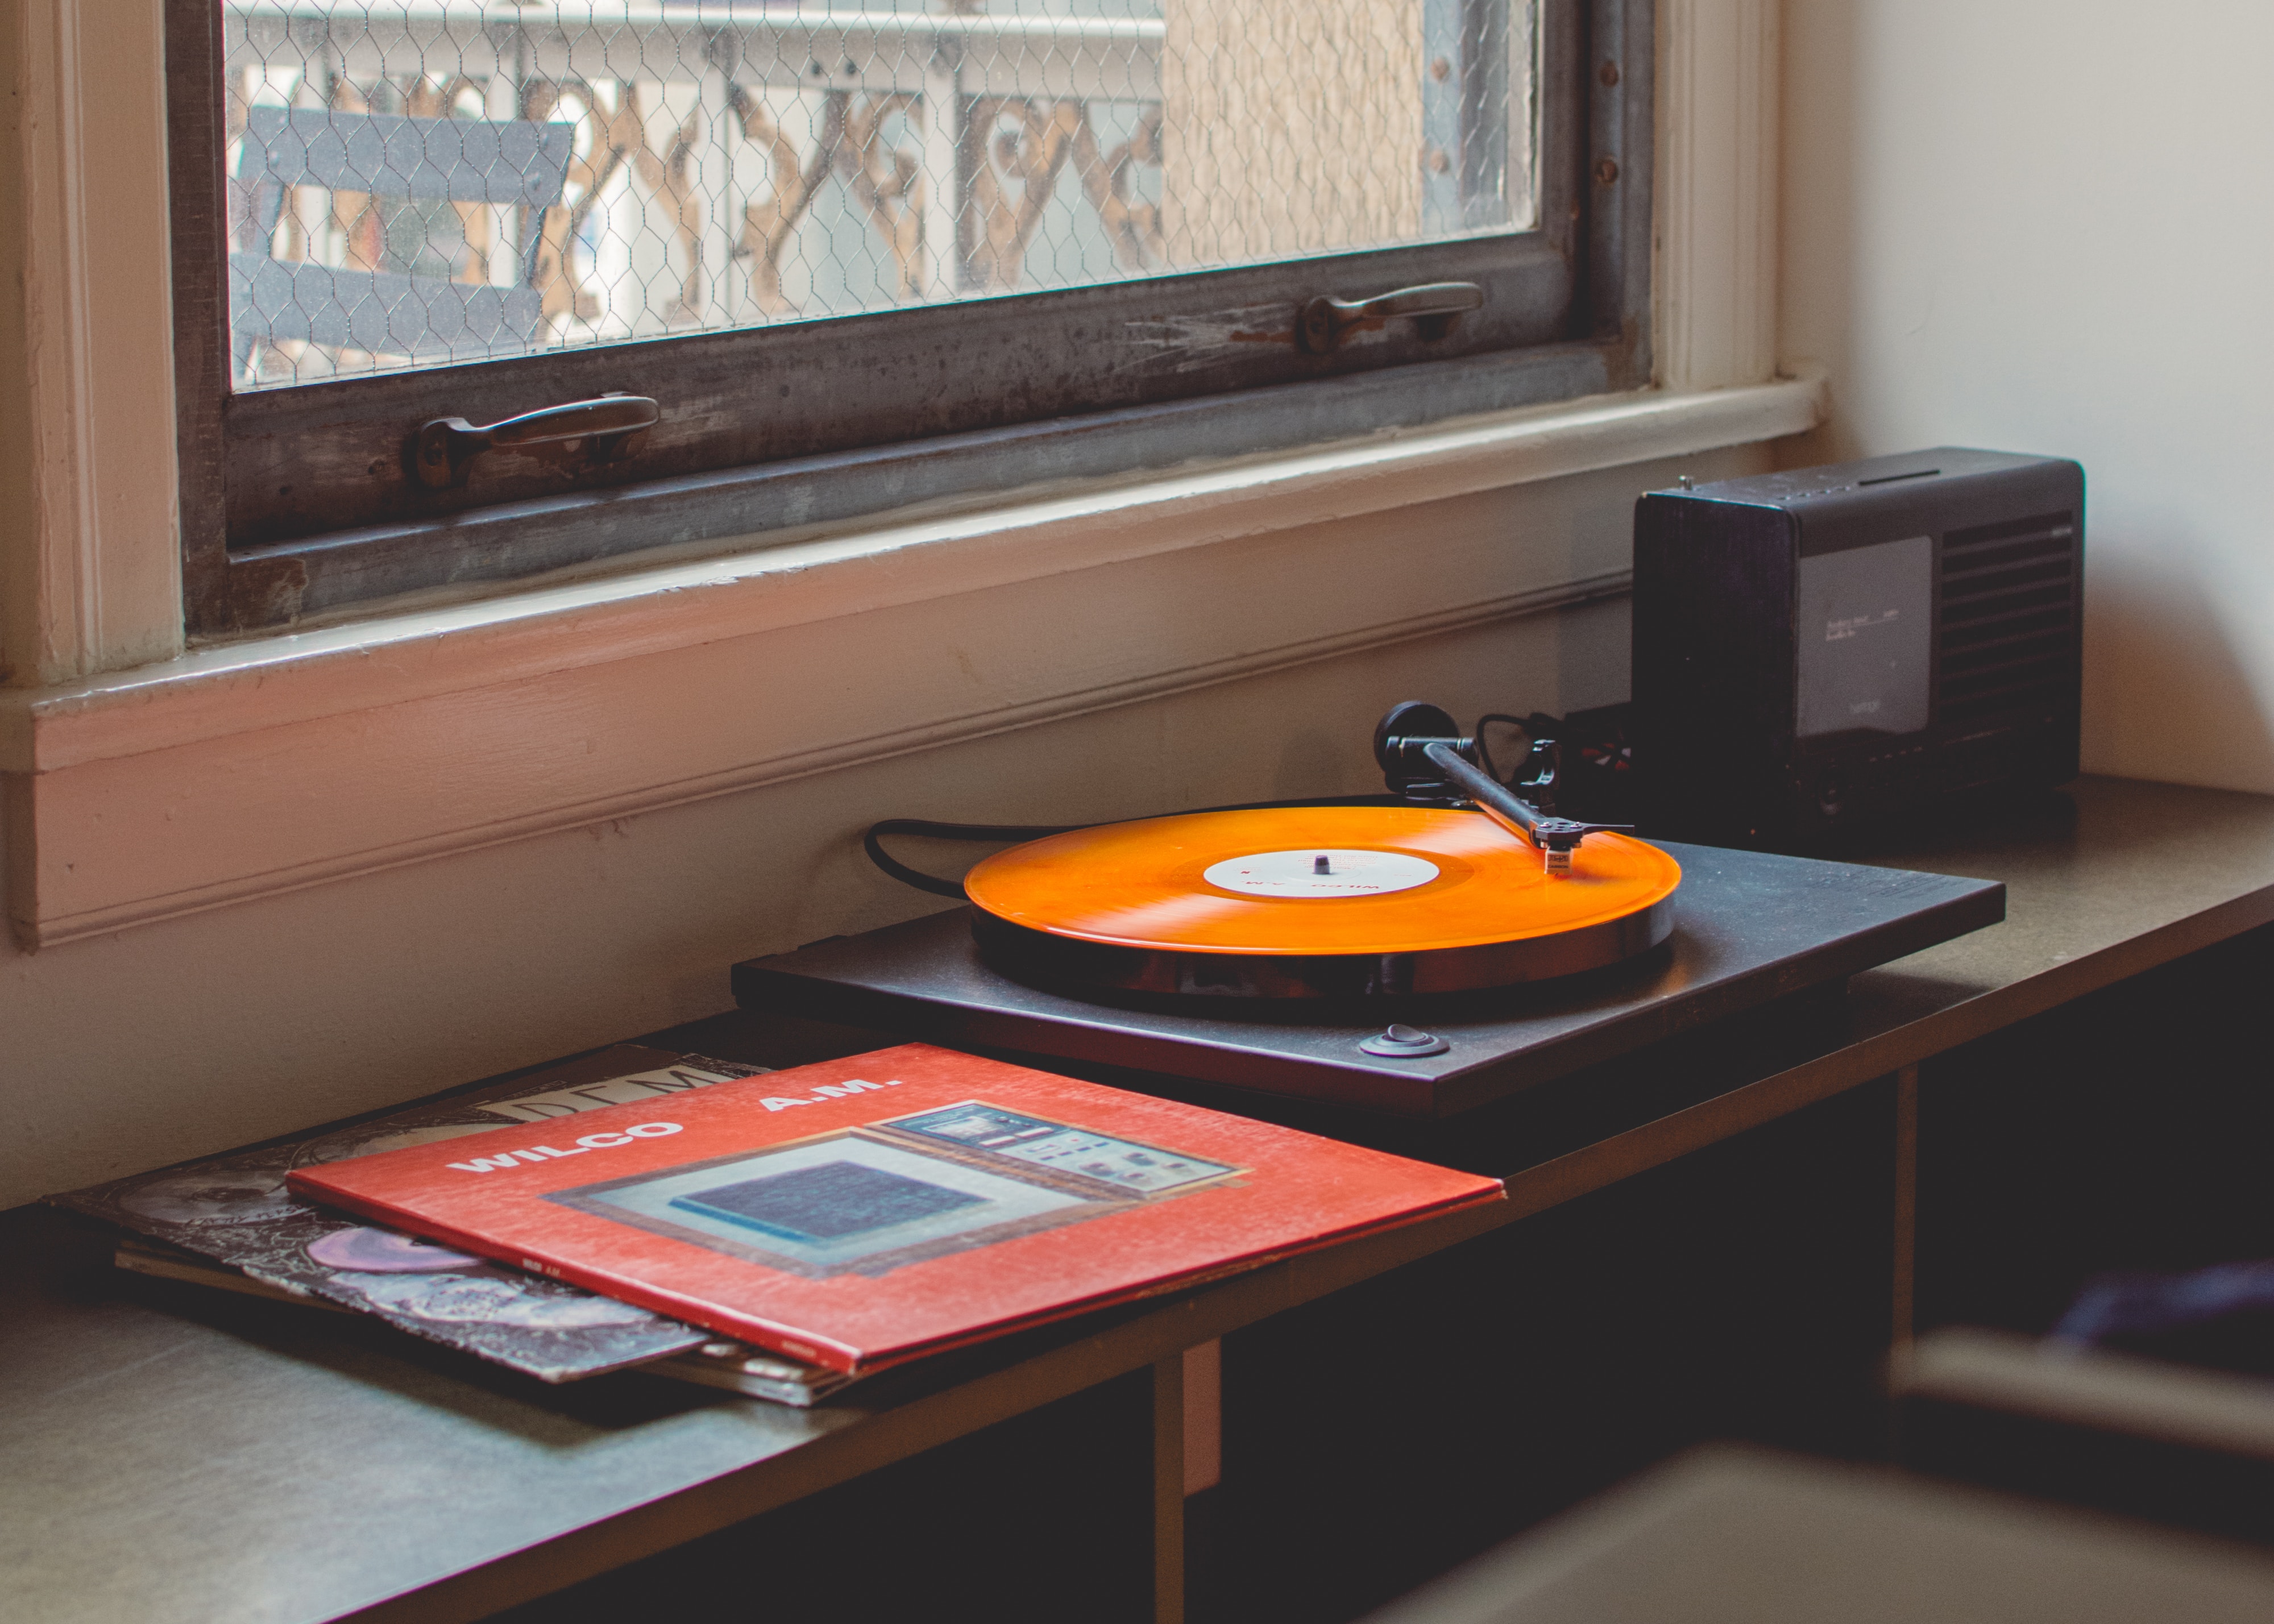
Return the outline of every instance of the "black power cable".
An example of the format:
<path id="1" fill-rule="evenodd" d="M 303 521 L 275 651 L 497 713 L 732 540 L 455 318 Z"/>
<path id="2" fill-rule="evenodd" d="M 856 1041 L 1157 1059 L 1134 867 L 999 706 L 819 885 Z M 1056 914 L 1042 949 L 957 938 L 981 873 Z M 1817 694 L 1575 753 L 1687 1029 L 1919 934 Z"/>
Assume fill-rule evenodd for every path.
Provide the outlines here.
<path id="1" fill-rule="evenodd" d="M 1102 825 L 1098 823 L 1050 826 L 960 823 L 897 817 L 878 822 L 863 832 L 862 846 L 872 862 L 889 876 L 925 892 L 963 900 L 967 896 L 961 882 L 925 874 L 902 864 L 884 850 L 880 837 L 900 835 L 965 841 L 1024 841 Z M 1401 798 L 1385 793 L 1285 800 L 1187 809 L 1190 813 L 1235 811 L 1333 806 L 1391 806 L 1409 804 Z"/>
<path id="2" fill-rule="evenodd" d="M 1497 769 L 1492 759 L 1486 735 L 1487 725 L 1496 723 L 1514 727 L 1525 734 L 1527 745 L 1543 737 L 1559 736 L 1561 725 L 1555 718 L 1536 711 L 1527 717 L 1518 717 L 1504 713 L 1487 713 L 1480 717 L 1473 732 L 1480 767 L 1496 780 L 1514 788 L 1513 779 L 1504 777 Z"/>
<path id="3" fill-rule="evenodd" d="M 872 862 L 885 874 L 918 890 L 961 900 L 966 897 L 962 883 L 924 874 L 901 864 L 884 850 L 879 837 L 900 834 L 964 841 L 1028 840 L 1066 832 L 1087 825 L 1037 826 L 955 823 L 918 819 L 897 818 L 880 821 L 863 832 L 863 847 Z"/>
<path id="4" fill-rule="evenodd" d="M 923 873 L 900 862 L 883 848 L 882 838 L 893 835 L 976 842 L 1033 840 L 1102 825 L 1096 823 L 1061 825 L 1024 825 L 953 823 L 915 818 L 896 818 L 879 821 L 864 831 L 862 844 L 876 868 L 900 882 L 926 892 L 962 900 L 968 896 L 961 882 Z M 1480 767 L 1497 782 L 1515 786 L 1498 771 L 1486 741 L 1487 726 L 1499 723 L 1523 733 L 1528 744 L 1560 734 L 1562 726 L 1555 718 L 1536 711 L 1524 717 L 1495 712 L 1480 716 L 1472 733 Z M 1344 806 L 1390 806 L 1412 804 L 1402 797 L 1387 793 L 1306 798 L 1186 809 L 1190 813 Z"/>
<path id="5" fill-rule="evenodd" d="M 1102 825 L 1096 823 L 1064 825 L 1028 825 L 965 823 L 908 818 L 883 819 L 864 831 L 862 844 L 867 855 L 878 869 L 898 881 L 931 894 L 963 900 L 967 895 L 962 883 L 921 872 L 897 861 L 883 848 L 882 837 L 895 835 L 964 841 L 1027 841 Z M 1480 716 L 1472 733 L 1479 764 L 1494 780 L 1516 787 L 1497 771 L 1486 740 L 1487 725 L 1501 724 L 1522 732 L 1528 744 L 1561 734 L 1562 725 L 1554 718 L 1537 711 L 1524 717 L 1495 712 Z M 1400 796 L 1383 794 L 1307 798 L 1188 809 L 1192 813 L 1341 806 L 1387 806 L 1412 804 Z"/>

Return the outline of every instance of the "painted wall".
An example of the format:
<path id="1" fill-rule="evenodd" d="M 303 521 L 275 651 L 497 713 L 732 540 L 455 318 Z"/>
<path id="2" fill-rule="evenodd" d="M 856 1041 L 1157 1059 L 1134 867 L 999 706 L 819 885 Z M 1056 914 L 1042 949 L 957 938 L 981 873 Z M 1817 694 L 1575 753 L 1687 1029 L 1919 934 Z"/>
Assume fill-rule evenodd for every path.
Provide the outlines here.
<path id="1" fill-rule="evenodd" d="M 1796 0 L 1785 7 L 1781 353 L 1828 365 L 1835 410 L 1828 426 L 1781 453 L 1787 466 L 1945 443 L 2073 455 L 2089 481 L 2086 761 L 2088 771 L 2274 792 L 2274 511 L 2264 475 L 2274 417 L 2261 365 L 2274 350 L 2274 100 L 2265 94 L 2265 64 L 2274 57 L 2274 9 L 2246 0 L 2206 0 L 2165 13 L 2102 0 Z"/>
<path id="2" fill-rule="evenodd" d="M 873 872 L 857 843 L 865 824 L 892 815 L 985 821 L 1081 821 L 1249 800 L 1378 789 L 1368 741 L 1380 713 L 1400 698 L 1431 698 L 1465 718 L 1489 710 L 1559 711 L 1623 698 L 1627 689 L 1625 604 L 1615 601 L 1385 648 L 564 834 L 537 838 L 26 954 L 0 944 L 0 1206 L 294 1129 L 730 1007 L 727 969 L 736 959 L 945 906 Z M 1634 496 L 1684 471 L 1709 478 L 1766 466 L 1766 447 L 1585 475 L 1323 527 L 1310 548 L 1355 595 L 1377 590 L 1382 571 L 1442 570 L 1487 598 L 1520 580 L 1577 578 L 1623 566 Z M 1173 616 L 1191 582 L 1171 561 L 1054 577 L 1048 601 L 1002 593 L 993 624 L 974 627 L 970 602 L 899 625 L 895 635 L 952 638 L 984 666 L 1034 639 L 1029 616 Z M 796 705 L 803 685 L 831 680 L 825 661 L 798 661 L 782 673 L 778 703 Z M 843 646 L 858 650 L 882 634 L 847 620 Z"/>

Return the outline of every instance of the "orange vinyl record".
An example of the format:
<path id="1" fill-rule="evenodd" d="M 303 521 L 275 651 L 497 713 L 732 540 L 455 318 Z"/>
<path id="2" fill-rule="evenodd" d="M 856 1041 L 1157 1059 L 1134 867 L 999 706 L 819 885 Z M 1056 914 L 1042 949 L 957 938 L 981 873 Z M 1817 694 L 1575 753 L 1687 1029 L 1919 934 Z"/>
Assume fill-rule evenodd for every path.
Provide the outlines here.
<path id="1" fill-rule="evenodd" d="M 1237 996 L 1327 996 L 1469 990 L 1600 968 L 1653 947 L 1669 934 L 1680 867 L 1659 847 L 1613 832 L 1591 833 L 1574 853 L 1569 875 L 1547 875 L 1540 851 L 1480 812 L 1414 806 L 1290 808 L 1193 814 L 1089 828 L 1033 841 L 984 860 L 965 877 L 981 946 L 1004 967 L 1028 977 L 1135 990 Z"/>

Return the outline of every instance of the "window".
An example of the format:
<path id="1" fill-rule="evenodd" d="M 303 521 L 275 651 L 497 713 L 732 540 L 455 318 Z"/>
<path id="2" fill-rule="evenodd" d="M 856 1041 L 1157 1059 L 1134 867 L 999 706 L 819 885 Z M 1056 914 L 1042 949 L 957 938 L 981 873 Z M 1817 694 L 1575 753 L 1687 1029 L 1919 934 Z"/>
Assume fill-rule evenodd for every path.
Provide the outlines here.
<path id="1" fill-rule="evenodd" d="M 167 8 L 184 579 L 193 632 L 254 629 L 426 586 L 508 580 L 662 545 L 711 542 L 1022 485 L 1343 438 L 1388 426 L 1638 385 L 1646 380 L 1652 6 L 1644 0 L 877 0 L 861 5 L 749 0 L 233 0 Z M 542 425 L 581 439 L 495 446 L 428 425 L 452 417 L 477 426 L 611 395 L 655 402 Z M 1412 313 L 1335 308 L 1412 287 Z"/>

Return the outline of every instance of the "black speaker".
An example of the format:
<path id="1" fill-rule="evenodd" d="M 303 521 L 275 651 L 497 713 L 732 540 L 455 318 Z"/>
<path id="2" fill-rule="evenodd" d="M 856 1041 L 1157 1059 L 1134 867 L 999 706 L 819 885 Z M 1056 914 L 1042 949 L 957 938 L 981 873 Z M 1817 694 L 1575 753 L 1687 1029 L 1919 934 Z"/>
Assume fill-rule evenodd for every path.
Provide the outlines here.
<path id="1" fill-rule="evenodd" d="M 1646 832 L 1711 843 L 1781 846 L 2074 778 L 2079 757 L 2084 473 L 2073 461 L 1948 447 L 1647 493 L 1636 505 L 1630 730 Z"/>

